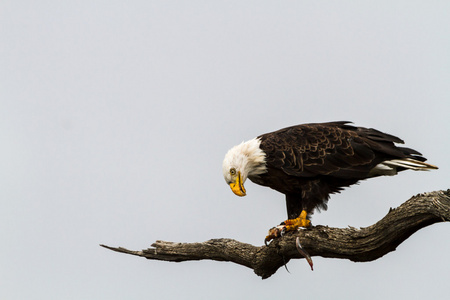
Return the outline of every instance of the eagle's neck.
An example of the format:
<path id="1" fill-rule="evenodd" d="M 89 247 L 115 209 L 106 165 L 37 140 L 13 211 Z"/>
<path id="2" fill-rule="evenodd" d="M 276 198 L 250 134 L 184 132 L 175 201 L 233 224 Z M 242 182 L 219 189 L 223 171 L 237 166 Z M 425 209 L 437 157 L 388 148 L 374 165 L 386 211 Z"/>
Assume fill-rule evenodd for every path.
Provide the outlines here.
<path id="1" fill-rule="evenodd" d="M 248 176 L 256 176 L 264 173 L 267 171 L 266 164 L 266 155 L 264 151 L 260 149 L 261 140 L 257 138 L 253 139 L 243 143 L 243 151 L 247 158 L 247 164 L 246 168 L 248 171 Z"/>

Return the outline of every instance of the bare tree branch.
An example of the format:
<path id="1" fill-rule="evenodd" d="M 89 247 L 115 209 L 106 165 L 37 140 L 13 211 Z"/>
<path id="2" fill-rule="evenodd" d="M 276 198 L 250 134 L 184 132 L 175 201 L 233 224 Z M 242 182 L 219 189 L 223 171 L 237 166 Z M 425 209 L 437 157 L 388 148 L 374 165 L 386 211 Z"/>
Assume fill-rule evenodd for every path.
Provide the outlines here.
<path id="1" fill-rule="evenodd" d="M 440 222 L 450 221 L 450 189 L 446 191 L 438 191 L 416 195 L 395 209 L 391 209 L 387 215 L 375 224 L 365 228 L 331 228 L 327 226 L 317 226 L 289 233 L 272 241 L 268 246 L 262 246 L 258 247 L 231 239 L 213 239 L 200 243 L 177 243 L 161 241 L 156 241 L 150 248 L 140 251 L 133 251 L 120 247 L 101 246 L 115 251 L 144 257 L 148 259 L 179 262 L 204 259 L 233 262 L 253 269 L 256 274 L 264 279 L 269 277 L 292 258 L 303 258 L 296 249 L 295 241 L 298 236 L 303 248 L 312 256 L 317 256 L 348 259 L 357 262 L 362 262 L 375 260 L 396 249 L 396 247 L 421 228 Z"/>

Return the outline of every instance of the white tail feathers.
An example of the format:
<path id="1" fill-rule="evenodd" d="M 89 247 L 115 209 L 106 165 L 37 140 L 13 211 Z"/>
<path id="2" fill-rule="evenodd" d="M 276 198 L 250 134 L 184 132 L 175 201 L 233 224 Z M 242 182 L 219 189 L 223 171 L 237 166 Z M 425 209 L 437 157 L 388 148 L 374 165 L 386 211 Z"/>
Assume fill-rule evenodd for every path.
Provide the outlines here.
<path id="1" fill-rule="evenodd" d="M 395 167 L 400 167 L 413 170 L 421 170 L 419 171 L 427 170 L 438 169 L 438 167 L 427 163 L 409 158 L 404 158 L 406 159 L 397 159 L 383 162 L 382 164 L 389 166 Z"/>
<path id="2" fill-rule="evenodd" d="M 376 166 L 371 170 L 369 174 L 370 176 L 391 175 L 397 175 L 398 168 L 415 170 L 416 171 L 425 171 L 429 170 L 438 169 L 438 167 L 421 161 L 408 158 L 402 159 L 396 159 L 382 162 Z"/>

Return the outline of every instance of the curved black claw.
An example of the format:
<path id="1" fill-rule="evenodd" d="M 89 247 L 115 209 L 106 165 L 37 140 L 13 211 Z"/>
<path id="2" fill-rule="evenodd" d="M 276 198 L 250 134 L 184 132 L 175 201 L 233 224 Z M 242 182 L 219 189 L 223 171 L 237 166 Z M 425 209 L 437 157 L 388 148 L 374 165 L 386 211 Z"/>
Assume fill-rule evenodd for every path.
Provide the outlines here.
<path id="1" fill-rule="evenodd" d="M 305 257 L 305 258 L 310 266 L 312 271 L 313 271 L 313 262 L 309 253 L 301 246 L 300 241 L 298 236 L 296 239 L 296 247 L 300 254 Z"/>

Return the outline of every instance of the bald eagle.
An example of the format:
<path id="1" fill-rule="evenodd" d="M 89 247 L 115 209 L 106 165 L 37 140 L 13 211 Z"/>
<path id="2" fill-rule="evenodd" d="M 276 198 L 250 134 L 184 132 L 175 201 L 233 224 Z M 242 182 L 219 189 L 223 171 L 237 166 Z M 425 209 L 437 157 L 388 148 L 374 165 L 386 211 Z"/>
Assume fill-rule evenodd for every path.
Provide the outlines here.
<path id="1" fill-rule="evenodd" d="M 404 144 L 403 140 L 392 135 L 381 132 L 375 129 L 351 126 L 348 121 L 306 124 L 289 127 L 273 132 L 264 134 L 231 148 L 226 155 L 223 162 L 223 173 L 225 180 L 235 194 L 239 196 L 246 196 L 244 185 L 246 178 L 259 185 L 270 187 L 285 195 L 288 219 L 282 223 L 283 229 L 288 231 L 310 226 L 309 217 L 315 209 L 326 210 L 330 194 L 340 192 L 343 188 L 354 184 L 363 179 L 386 175 L 396 175 L 399 171 L 408 170 L 425 170 L 438 169 L 433 165 L 425 163 L 426 159 L 418 151 L 408 148 L 395 146 L 395 143 Z M 268 232 L 267 241 L 280 234 Z"/>

